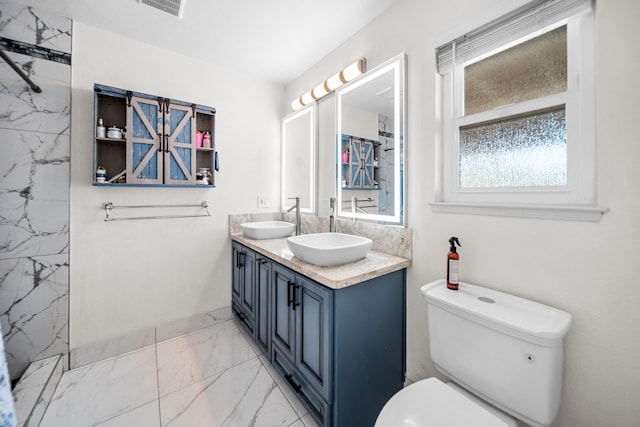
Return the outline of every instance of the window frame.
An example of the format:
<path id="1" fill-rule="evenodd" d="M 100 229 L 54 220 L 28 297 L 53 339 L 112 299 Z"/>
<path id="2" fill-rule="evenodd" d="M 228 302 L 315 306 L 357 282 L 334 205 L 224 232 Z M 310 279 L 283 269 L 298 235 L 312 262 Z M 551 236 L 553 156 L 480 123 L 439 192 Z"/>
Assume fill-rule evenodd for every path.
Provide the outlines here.
<path id="1" fill-rule="evenodd" d="M 465 58 L 437 75 L 441 92 L 441 118 L 440 141 L 441 173 L 436 201 L 432 205 L 434 212 L 447 212 L 594 221 L 599 221 L 606 208 L 597 207 L 596 176 L 595 103 L 595 22 L 593 9 L 571 17 L 560 19 L 542 28 L 523 34 L 513 40 L 506 40 L 500 47 Z M 466 126 L 502 119 L 564 105 L 565 109 L 567 140 L 567 182 L 565 186 L 524 187 L 459 188 L 459 128 Z M 567 91 L 464 116 L 464 67 L 564 25 L 567 25 Z"/>

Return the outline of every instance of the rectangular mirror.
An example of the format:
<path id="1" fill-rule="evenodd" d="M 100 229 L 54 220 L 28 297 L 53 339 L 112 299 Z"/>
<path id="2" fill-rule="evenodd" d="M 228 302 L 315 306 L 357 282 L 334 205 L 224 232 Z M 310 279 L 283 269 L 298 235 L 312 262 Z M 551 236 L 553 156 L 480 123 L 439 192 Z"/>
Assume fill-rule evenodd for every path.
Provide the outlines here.
<path id="1" fill-rule="evenodd" d="M 284 212 L 296 203 L 288 198 L 300 197 L 300 208 L 301 212 L 315 213 L 316 205 L 316 195 L 315 190 L 316 178 L 317 122 L 317 108 L 315 102 L 305 108 L 289 115 L 282 120 L 281 139 L 281 169 L 282 173 L 281 180 L 282 189 L 281 194 L 282 199 L 281 206 Z"/>
<path id="2" fill-rule="evenodd" d="M 384 63 L 336 91 L 337 137 L 336 157 L 337 169 L 337 211 L 339 217 L 375 221 L 383 224 L 406 226 L 406 218 L 404 214 L 404 160 L 405 108 L 406 55 L 403 53 Z"/>

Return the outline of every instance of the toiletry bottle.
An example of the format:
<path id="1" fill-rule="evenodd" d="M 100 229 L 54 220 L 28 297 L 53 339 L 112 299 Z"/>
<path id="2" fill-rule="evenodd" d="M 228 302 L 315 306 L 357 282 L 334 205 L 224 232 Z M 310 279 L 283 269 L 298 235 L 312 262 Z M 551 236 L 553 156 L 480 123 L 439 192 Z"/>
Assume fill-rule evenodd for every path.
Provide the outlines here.
<path id="1" fill-rule="evenodd" d="M 203 147 L 206 148 L 212 148 L 211 135 L 209 131 L 208 130 L 204 133 L 203 138 Z"/>
<path id="2" fill-rule="evenodd" d="M 105 138 L 106 132 L 103 122 L 102 118 L 99 118 L 98 123 L 96 129 L 96 137 L 99 138 Z"/>
<path id="3" fill-rule="evenodd" d="M 450 246 L 450 250 L 447 256 L 447 288 L 453 290 L 458 290 L 459 276 L 459 255 L 456 249 L 456 245 L 461 246 L 460 242 L 459 242 L 457 237 L 451 237 L 449 240 Z"/>

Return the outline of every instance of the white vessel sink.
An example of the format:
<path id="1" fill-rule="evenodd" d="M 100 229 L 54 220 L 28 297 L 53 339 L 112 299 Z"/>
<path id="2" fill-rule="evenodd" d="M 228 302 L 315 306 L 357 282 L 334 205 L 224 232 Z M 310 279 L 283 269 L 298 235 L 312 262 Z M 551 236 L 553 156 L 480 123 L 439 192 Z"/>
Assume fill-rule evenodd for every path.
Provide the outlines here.
<path id="1" fill-rule="evenodd" d="M 258 221 L 260 222 L 243 223 L 240 226 L 244 235 L 249 238 L 259 240 L 288 237 L 295 229 L 295 224 L 282 221 Z"/>
<path id="2" fill-rule="evenodd" d="M 330 266 L 349 263 L 364 258 L 370 250 L 372 243 L 371 239 L 353 235 L 338 233 L 316 233 L 289 237 L 287 241 L 289 248 L 295 256 L 305 262 L 319 266 Z"/>

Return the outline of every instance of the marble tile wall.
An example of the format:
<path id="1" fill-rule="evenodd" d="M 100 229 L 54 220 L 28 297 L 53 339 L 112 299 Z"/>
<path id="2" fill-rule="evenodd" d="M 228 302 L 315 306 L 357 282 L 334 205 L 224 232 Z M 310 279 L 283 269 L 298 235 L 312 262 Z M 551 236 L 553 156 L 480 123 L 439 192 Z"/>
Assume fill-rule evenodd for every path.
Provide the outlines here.
<path id="1" fill-rule="evenodd" d="M 4 61 L 0 60 L 0 199 L 0 313 L 11 379 L 20 377 L 30 362 L 57 354 L 68 356 L 69 232 L 70 132 L 70 65 L 13 52 L 6 53 L 43 91 L 35 93 Z M 71 51 L 71 20 L 44 13 L 22 4 L 0 0 L 0 37 L 65 52 Z"/>

